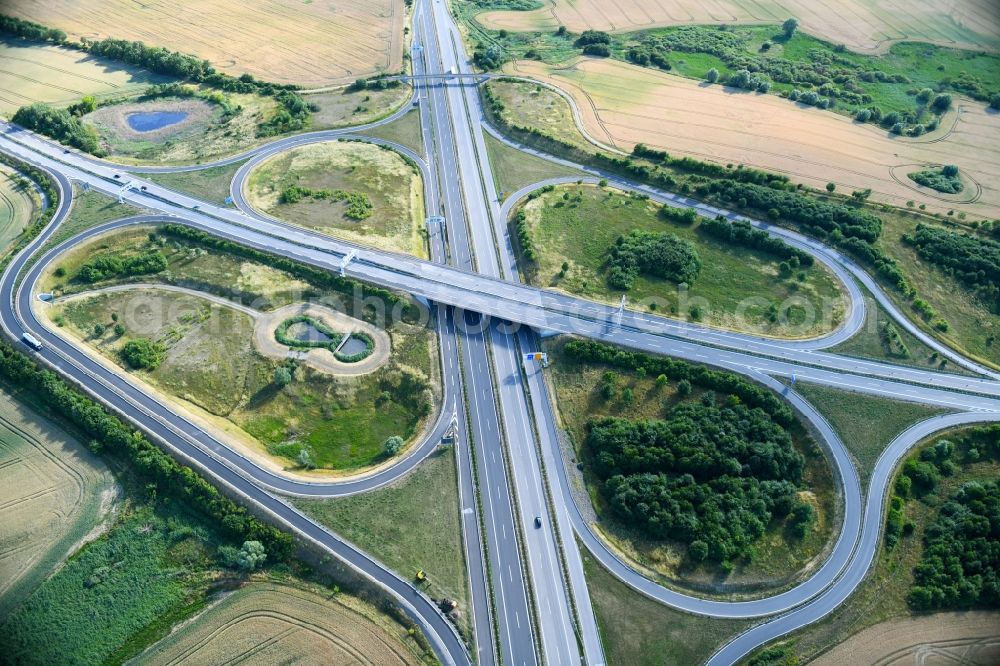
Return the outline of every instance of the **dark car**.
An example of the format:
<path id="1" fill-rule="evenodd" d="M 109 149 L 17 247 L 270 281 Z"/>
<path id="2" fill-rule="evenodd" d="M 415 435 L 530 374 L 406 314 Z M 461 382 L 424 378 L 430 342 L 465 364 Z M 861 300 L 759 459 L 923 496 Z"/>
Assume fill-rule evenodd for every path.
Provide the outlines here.
<path id="1" fill-rule="evenodd" d="M 537 515 L 534 520 L 534 524 L 536 529 L 541 528 L 542 524 L 541 518 Z"/>

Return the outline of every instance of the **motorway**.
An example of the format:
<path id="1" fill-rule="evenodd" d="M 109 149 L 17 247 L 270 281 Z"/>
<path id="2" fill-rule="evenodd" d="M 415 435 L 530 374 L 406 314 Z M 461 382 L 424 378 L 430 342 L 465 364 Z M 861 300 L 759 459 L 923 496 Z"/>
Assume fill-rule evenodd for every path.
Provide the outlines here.
<path id="1" fill-rule="evenodd" d="M 424 176 L 428 217 L 444 213 L 445 225 L 430 228 L 432 262 L 353 246 L 257 214 L 241 200 L 246 164 L 232 184 L 238 211 L 213 205 L 126 174 L 124 168 L 73 153 L 13 126 L 3 126 L 0 149 L 51 172 L 62 196 L 52 223 L 13 261 L 0 279 L 0 289 L 11 296 L 0 309 L 0 324 L 13 338 L 28 330 L 46 343 L 40 357 L 189 462 L 292 530 L 333 553 L 384 588 L 420 626 L 444 663 L 468 663 L 470 658 L 460 638 L 430 600 L 376 560 L 299 513 L 277 495 L 335 496 L 370 490 L 404 475 L 434 449 L 445 429 L 458 422 L 468 437 L 455 445 L 478 663 L 603 663 L 603 653 L 574 536 L 616 576 L 645 595 L 676 608 L 713 617 L 775 617 L 734 639 L 713 657 L 712 664 L 730 664 L 760 643 L 818 620 L 846 598 L 862 580 L 877 546 L 885 494 L 895 462 L 926 435 L 957 424 L 997 420 L 1000 409 L 1000 384 L 995 373 L 961 357 L 925 335 L 931 346 L 981 377 L 955 375 L 850 358 L 822 351 L 854 335 L 865 320 L 864 302 L 854 281 L 859 280 L 903 327 L 916 329 L 859 266 L 822 243 L 755 220 L 750 222 L 813 254 L 843 281 L 853 305 L 844 324 L 831 334 L 808 340 L 780 341 L 684 323 L 626 309 L 618 323 L 616 308 L 521 285 L 505 224 L 509 211 L 529 187 L 499 204 L 483 141 L 483 114 L 474 85 L 430 85 L 428 79 L 414 81 L 427 153 L 424 157 L 393 144 L 418 165 Z M 363 478 L 339 482 L 302 482 L 262 468 L 156 401 L 142 385 L 77 352 L 74 345 L 35 317 L 32 306 L 38 276 L 58 252 L 109 230 L 159 220 L 177 221 L 234 241 L 336 271 L 347 254 L 357 252 L 345 269 L 349 276 L 414 294 L 435 305 L 446 397 L 431 434 L 395 465 Z M 681 594 L 646 580 L 611 553 L 586 523 L 572 496 L 559 447 L 553 408 L 540 368 L 522 363 L 522 353 L 538 348 L 537 332 L 575 334 L 722 367 L 748 376 L 785 394 L 822 437 L 842 482 L 844 521 L 832 554 L 805 582 L 781 594 L 751 601 L 727 602 Z M 790 378 L 957 409 L 962 413 L 928 420 L 900 435 L 880 458 L 865 498 L 845 446 L 812 406 L 773 378 Z M 116 196 L 123 176 L 139 188 L 123 193 L 124 200 L 157 214 L 108 223 L 82 233 L 45 253 L 18 282 L 18 275 L 70 212 L 71 179 Z M 443 3 L 418 1 L 414 13 L 413 73 L 469 70 L 456 28 Z M 292 136 L 213 164 L 259 159 L 310 141 L 361 137 L 365 127 Z M 589 170 L 617 187 L 643 192 L 667 204 L 735 218 L 734 214 Z M 382 123 L 410 110 L 409 104 Z"/>

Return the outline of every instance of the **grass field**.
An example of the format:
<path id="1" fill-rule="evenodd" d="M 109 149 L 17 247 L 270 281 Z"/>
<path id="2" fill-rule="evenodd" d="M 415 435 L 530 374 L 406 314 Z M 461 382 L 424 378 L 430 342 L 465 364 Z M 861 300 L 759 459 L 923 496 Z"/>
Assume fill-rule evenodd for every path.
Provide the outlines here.
<path id="1" fill-rule="evenodd" d="M 14 171 L 5 166 L 0 166 L 0 256 L 6 253 L 10 247 L 21 233 L 32 221 L 40 206 L 37 195 L 33 190 L 33 186 L 27 181 L 23 179 Z"/>
<path id="2" fill-rule="evenodd" d="M 921 368 L 939 370 L 939 363 L 932 350 L 907 331 L 895 323 L 865 288 L 861 287 L 866 307 L 866 320 L 861 330 L 853 337 L 847 341 L 831 348 L 830 351 L 841 354 Z M 892 322 L 908 352 L 907 356 L 894 355 L 883 341 L 881 325 Z M 952 365 L 946 369 L 952 372 L 964 373 L 962 368 Z"/>
<path id="3" fill-rule="evenodd" d="M 886 290 L 902 311 L 912 315 L 911 319 L 925 331 L 968 356 L 1000 368 L 1000 345 L 990 344 L 989 337 L 1000 335 L 1000 315 L 990 312 L 987 306 L 973 296 L 965 286 L 933 265 L 921 259 L 912 247 L 901 241 L 904 234 L 913 232 L 918 220 L 902 211 L 881 213 L 884 223 L 879 245 L 899 262 L 908 279 L 919 295 L 934 307 L 942 318 L 949 323 L 949 331 L 941 332 L 912 312 L 910 305 L 902 300 L 896 291 Z"/>
<path id="4" fill-rule="evenodd" d="M 230 186 L 236 172 L 245 162 L 241 161 L 236 163 L 193 171 L 157 173 L 143 174 L 143 177 L 165 187 L 189 194 L 217 204 L 222 205 L 230 195 Z"/>
<path id="5" fill-rule="evenodd" d="M 329 129 L 368 123 L 389 115 L 410 99 L 413 90 L 409 86 L 403 85 L 398 87 L 381 90 L 367 90 L 355 91 L 347 88 L 311 93 L 302 95 L 305 101 L 319 106 L 319 110 L 311 114 L 311 130 Z"/>
<path id="6" fill-rule="evenodd" d="M 539 129 L 561 141 L 568 143 L 587 152 L 593 152 L 595 146 L 580 133 L 569 104 L 562 96 L 548 88 L 523 81 L 509 80 L 492 81 L 487 84 L 490 90 L 505 105 L 504 120 L 512 125 Z M 612 139 L 605 134 L 592 134 L 594 138 L 599 141 L 610 143 Z"/>
<path id="7" fill-rule="evenodd" d="M 796 447 L 805 457 L 802 486 L 808 490 L 804 493 L 816 511 L 816 525 L 804 540 L 790 539 L 781 521 L 774 521 L 754 546 L 755 555 L 752 561 L 738 561 L 728 577 L 716 565 L 691 567 L 682 564 L 686 545 L 651 539 L 627 528 L 614 519 L 590 471 L 590 454 L 586 446 L 586 425 L 590 419 L 606 416 L 635 419 L 662 418 L 666 410 L 685 400 L 697 400 L 702 391 L 695 386 L 690 398 L 681 398 L 673 382 L 662 388 L 655 385 L 655 378 L 593 363 L 578 364 L 561 353 L 562 343 L 558 341 L 546 346 L 551 362 L 549 371 L 560 425 L 574 445 L 577 459 L 584 464 L 582 479 L 594 508 L 595 526 L 620 556 L 651 577 L 672 586 L 709 594 L 754 593 L 785 586 L 802 575 L 827 545 L 833 533 L 837 499 L 830 463 L 809 436 L 800 428 L 790 430 Z M 621 399 L 605 400 L 598 389 L 603 374 L 610 369 L 616 372 L 619 389 L 632 388 L 634 403 L 627 406 Z"/>
<path id="8" fill-rule="evenodd" d="M 160 367 L 139 374 L 164 394 L 178 400 L 211 425 L 230 433 L 256 456 L 274 455 L 281 465 L 292 466 L 303 447 L 308 449 L 317 467 L 349 471 L 384 462 L 383 442 L 393 434 L 412 439 L 436 403 L 438 381 L 432 329 L 398 320 L 387 329 L 393 354 L 388 364 L 371 373 L 357 376 L 335 376 L 301 364 L 293 371 L 294 382 L 281 389 L 273 383 L 274 371 L 283 361 L 259 354 L 253 341 L 254 326 L 250 315 L 194 296 L 161 290 L 106 292 L 56 305 L 49 316 L 114 362 L 124 364 L 118 352 L 129 338 L 144 337 L 162 341 L 168 352 Z M 268 310 L 305 299 L 328 300 L 332 296 L 278 270 L 177 240 L 148 239 L 149 229 L 137 229 L 98 239 L 65 255 L 57 264 L 65 273 L 64 277 L 47 276 L 44 288 L 60 295 L 85 292 L 92 287 L 73 280 L 81 264 L 91 257 L 158 250 L 167 258 L 168 268 L 160 274 L 142 276 L 137 280 L 186 286 Z M 121 337 L 113 331 L 117 323 L 127 330 Z M 106 327 L 100 336 L 94 333 L 97 323 Z M 105 287 L 115 281 L 105 281 L 95 286 Z"/>
<path id="9" fill-rule="evenodd" d="M 698 224 L 686 225 L 664 220 L 658 216 L 659 205 L 612 189 L 586 185 L 564 185 L 527 202 L 523 207 L 538 261 L 526 267 L 523 274 L 536 286 L 553 288 L 615 304 L 623 293 L 607 285 L 606 255 L 619 236 L 636 230 L 671 233 L 694 244 L 701 262 L 701 270 L 686 292 L 667 280 L 641 275 L 626 295 L 633 308 L 651 308 L 654 303 L 659 314 L 690 320 L 692 308 L 700 308 L 700 321 L 710 325 L 779 337 L 808 337 L 834 329 L 843 319 L 846 304 L 836 278 L 819 264 L 805 271 L 805 281 L 778 275 L 779 260 L 770 255 L 721 242 L 698 231 Z M 778 315 L 772 323 L 768 316 L 768 308 L 773 305 Z M 565 275 L 561 275 L 563 262 L 570 264 Z"/>
<path id="10" fill-rule="evenodd" d="M 65 30 L 71 39 L 111 37 L 143 41 L 148 45 L 166 47 L 209 60 L 217 70 L 237 76 L 247 72 L 262 80 L 316 87 L 349 82 L 380 71 L 397 71 L 402 65 L 404 10 L 403 0 L 332 0 L 291 4 L 281 0 L 247 3 L 226 0 L 169 2 L 162 0 L 139 3 L 108 3 L 97 0 L 75 1 L 67 0 L 39 3 L 28 0 L 12 0 L 4 4 L 4 13 Z"/>
<path id="11" fill-rule="evenodd" d="M 114 480 L 108 468 L 71 435 L 44 417 L 30 410 L 12 393 L 0 388 L 0 481 L 3 489 L 0 493 L 0 621 L 57 567 L 102 519 L 109 508 L 114 495 Z"/>
<path id="12" fill-rule="evenodd" d="M 414 109 L 390 123 L 384 124 L 367 131 L 367 135 L 393 141 L 411 149 L 419 155 L 423 155 L 425 150 L 421 129 L 420 111 Z"/>
<path id="13" fill-rule="evenodd" d="M 635 666 L 688 666 L 702 663 L 727 640 L 749 626 L 749 621 L 694 616 L 667 607 L 640 594 L 621 582 L 583 551 L 582 556 L 588 589 L 608 663 Z"/>
<path id="14" fill-rule="evenodd" d="M 39 102 L 60 106 L 76 102 L 84 95 L 92 95 L 101 100 L 137 94 L 151 84 L 165 82 L 166 78 L 141 69 L 91 56 L 83 52 L 54 46 L 44 46 L 37 43 L 4 38 L 0 43 L 0 115 L 10 117 L 19 107 Z M 11 8 L 5 3 L 4 10 L 8 14 Z"/>
<path id="15" fill-rule="evenodd" d="M 337 663 L 394 665 L 422 663 L 419 649 L 400 627 L 371 607 L 363 615 L 356 607 L 363 602 L 308 586 L 256 581 L 245 585 L 199 615 L 196 622 L 188 623 L 144 652 L 137 660 L 143 664 L 162 665 L 225 663 L 269 664 L 274 663 Z"/>
<path id="16" fill-rule="evenodd" d="M 854 459 L 864 492 L 878 458 L 891 441 L 910 426 L 920 421 L 949 411 L 915 403 L 894 400 L 856 393 L 808 383 L 798 382 L 794 389 L 810 402 L 831 424 Z"/>
<path id="17" fill-rule="evenodd" d="M 574 32 L 592 29 L 621 32 L 684 24 L 779 24 L 789 17 L 795 17 L 803 30 L 856 51 L 879 52 L 900 41 L 921 41 L 965 48 L 1000 50 L 1000 28 L 997 16 L 988 0 L 959 0 L 945 7 L 930 0 L 915 0 L 904 5 L 879 3 L 875 0 L 848 0 L 844 2 L 799 0 L 775 1 L 723 0 L 709 4 L 692 0 L 668 0 L 657 2 L 646 0 L 621 0 L 611 4 L 595 0 L 550 0 L 542 8 L 531 11 L 496 11 L 479 14 L 477 20 L 489 28 L 515 31 L 538 30 L 551 31 L 561 25 Z"/>
<path id="18" fill-rule="evenodd" d="M 943 214 L 952 209 L 986 219 L 1000 216 L 1000 163 L 990 157 L 1000 149 L 1000 115 L 986 111 L 982 103 L 958 99 L 957 110 L 946 115 L 940 129 L 918 138 L 896 137 L 874 126 L 859 124 L 847 117 L 795 104 L 772 95 L 756 94 L 695 81 L 616 60 L 583 58 L 556 66 L 524 60 L 508 66 L 511 71 L 559 86 L 575 98 L 588 133 L 600 141 L 629 152 L 639 142 L 667 150 L 673 155 L 693 157 L 724 164 L 742 164 L 789 176 L 793 180 L 821 190 L 830 181 L 842 192 L 871 188 L 873 200 L 902 207 L 910 200 Z M 913 183 L 905 174 L 927 165 L 957 164 L 973 184 L 959 195 L 945 195 Z M 521 92 L 517 100 L 538 105 Z M 548 124 L 545 113 L 532 125 Z"/>
<path id="19" fill-rule="evenodd" d="M 519 151 L 496 139 L 491 134 L 485 134 L 484 138 L 497 190 L 508 195 L 523 187 L 552 177 L 573 176 L 584 176 L 584 173 L 569 167 L 565 167 Z"/>
<path id="20" fill-rule="evenodd" d="M 780 639 L 799 657 L 799 663 L 812 663 L 811 660 L 863 630 L 894 618 L 938 617 L 944 620 L 948 615 L 932 616 L 914 614 L 907 605 L 906 598 L 913 584 L 912 568 L 921 559 L 924 530 L 940 509 L 942 498 L 950 497 L 964 482 L 972 480 L 988 481 L 995 480 L 1000 472 L 1000 464 L 994 459 L 984 459 L 979 462 L 960 464 L 957 473 L 939 480 L 936 490 L 925 500 L 912 499 L 906 502 L 903 511 L 904 519 L 915 523 L 914 533 L 900 539 L 894 549 L 887 551 L 883 543 L 864 582 L 847 601 L 818 623 L 794 633 L 786 639 Z M 918 455 L 920 450 L 942 438 L 952 438 L 964 430 L 959 430 L 937 436 L 921 444 L 912 455 Z M 846 660 L 838 663 L 877 663 L 860 656 L 855 660 Z M 956 451 L 956 460 L 961 462 L 964 455 Z M 886 633 L 881 644 L 885 645 L 889 638 Z M 889 663 L 909 663 L 902 661 Z"/>
<path id="21" fill-rule="evenodd" d="M 426 258 L 427 253 L 423 230 L 423 183 L 418 171 L 396 152 L 371 144 L 359 142 L 328 142 L 295 148 L 265 161 L 251 173 L 246 185 L 247 200 L 257 209 L 290 222 L 337 237 L 386 250 L 405 253 Z M 366 196 L 371 204 L 371 215 L 361 220 L 348 218 L 348 203 L 304 197 L 296 203 L 282 203 L 280 196 L 289 186 L 346 191 Z"/>
<path id="22" fill-rule="evenodd" d="M 406 579 L 412 578 L 422 568 L 430 580 L 426 591 L 435 598 L 446 598 L 458 601 L 459 624 L 467 638 L 471 638 L 468 589 L 461 530 L 454 452 L 451 448 L 443 448 L 434 453 L 409 475 L 387 487 L 342 499 L 326 500 L 296 499 L 295 504 L 302 510 L 385 563 Z"/>

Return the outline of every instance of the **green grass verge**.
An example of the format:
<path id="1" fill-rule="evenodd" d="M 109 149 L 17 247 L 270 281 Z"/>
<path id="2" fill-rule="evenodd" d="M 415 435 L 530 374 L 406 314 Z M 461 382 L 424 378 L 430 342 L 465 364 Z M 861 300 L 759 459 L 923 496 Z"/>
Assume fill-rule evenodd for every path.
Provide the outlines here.
<path id="1" fill-rule="evenodd" d="M 794 388 L 828 419 L 855 461 L 864 492 L 879 456 L 892 440 L 911 425 L 936 415 L 947 413 L 951 410 L 873 396 L 802 382 L 797 382 Z"/>
<path id="2" fill-rule="evenodd" d="M 500 141 L 487 133 L 484 137 L 497 191 L 508 196 L 523 187 L 550 178 L 568 176 L 587 176 L 584 172 L 557 164 L 520 151 Z"/>
<path id="3" fill-rule="evenodd" d="M 948 363 L 943 368 L 940 363 L 942 359 L 933 350 L 897 324 L 871 295 L 865 287 L 860 286 L 866 306 L 866 319 L 860 331 L 847 341 L 833 347 L 829 351 L 840 354 L 924 369 L 973 375 L 960 366 Z M 889 347 L 882 341 L 881 326 L 886 323 L 892 323 L 896 330 L 908 353 L 905 357 L 892 353 Z"/>
<path id="4" fill-rule="evenodd" d="M 390 123 L 379 126 L 366 132 L 366 134 L 398 143 L 411 149 L 419 155 L 423 155 L 425 149 L 422 136 L 420 112 L 416 108 Z"/>
<path id="5" fill-rule="evenodd" d="M 60 225 L 52 235 L 25 265 L 27 270 L 42 254 L 66 240 L 102 223 L 141 214 L 142 210 L 129 204 L 119 204 L 117 199 L 94 190 L 83 191 L 74 185 L 72 210 L 69 215 Z"/>
<path id="6" fill-rule="evenodd" d="M 146 178 L 162 186 L 220 205 L 225 203 L 226 198 L 230 196 L 230 186 L 237 171 L 246 161 L 241 161 L 231 164 L 206 168 L 202 170 L 167 173 L 159 173 L 141 174 Z"/>
<path id="7" fill-rule="evenodd" d="M 750 621 L 700 617 L 669 608 L 642 595 L 618 580 L 581 548 L 587 585 L 608 664 L 636 666 L 686 666 L 702 663 L 728 640 L 750 625 Z"/>
<path id="8" fill-rule="evenodd" d="M 471 638 L 469 599 L 460 520 L 460 509 L 457 499 L 457 475 L 453 448 L 445 447 L 434 452 L 410 474 L 392 485 L 362 494 L 340 499 L 316 500 L 297 499 L 293 501 L 300 509 L 379 559 L 407 579 L 412 579 L 418 570 L 423 569 L 430 580 L 428 592 L 436 598 L 450 598 L 458 601 L 463 628 L 467 638 Z"/>
<path id="9" fill-rule="evenodd" d="M 698 231 L 699 224 L 687 225 L 661 219 L 659 204 L 613 189 L 584 185 L 565 185 L 543 194 L 522 206 L 538 260 L 525 266 L 524 273 L 530 283 L 540 287 L 560 289 L 574 294 L 616 304 L 624 293 L 633 307 L 652 310 L 674 318 L 689 319 L 724 328 L 781 337 L 806 337 L 832 330 L 844 319 L 845 299 L 836 278 L 820 264 L 801 271 L 802 278 L 779 275 L 779 258 L 718 240 Z M 669 233 L 693 243 L 701 261 L 701 271 L 686 290 L 665 279 L 641 275 L 626 293 L 608 286 L 606 259 L 617 238 L 635 230 Z M 563 274 L 562 263 L 568 263 L 568 270 Z"/>

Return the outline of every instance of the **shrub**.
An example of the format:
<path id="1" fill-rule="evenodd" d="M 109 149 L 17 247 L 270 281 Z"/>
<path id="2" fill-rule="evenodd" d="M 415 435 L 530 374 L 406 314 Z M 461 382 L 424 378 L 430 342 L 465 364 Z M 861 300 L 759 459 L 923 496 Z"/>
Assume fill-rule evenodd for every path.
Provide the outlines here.
<path id="1" fill-rule="evenodd" d="M 166 347 L 161 343 L 155 342 L 147 338 L 139 338 L 126 342 L 121 351 L 122 357 L 131 368 L 136 369 L 154 370 L 162 363 L 166 356 Z"/>
<path id="2" fill-rule="evenodd" d="M 384 452 L 387 457 L 391 457 L 397 455 L 405 444 L 403 438 L 395 434 L 387 439 L 384 444 Z"/>
<path id="3" fill-rule="evenodd" d="M 706 74 L 706 80 L 710 83 L 714 83 L 718 81 L 720 76 L 719 71 L 715 68 L 711 68 Z"/>

